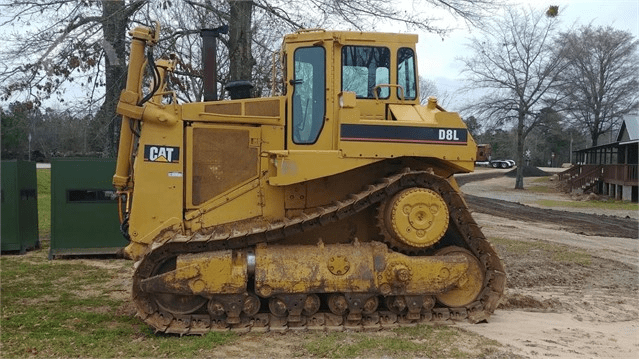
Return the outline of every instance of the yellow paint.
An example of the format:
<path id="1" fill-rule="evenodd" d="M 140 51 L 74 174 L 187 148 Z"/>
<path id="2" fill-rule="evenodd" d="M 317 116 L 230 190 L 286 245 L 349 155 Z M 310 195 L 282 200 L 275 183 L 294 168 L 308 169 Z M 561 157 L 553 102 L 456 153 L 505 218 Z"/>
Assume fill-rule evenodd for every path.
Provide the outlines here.
<path id="1" fill-rule="evenodd" d="M 265 296 L 288 293 L 311 293 L 356 292 L 374 293 L 388 295 L 417 295 L 441 293 L 457 285 L 468 269 L 468 259 L 462 255 L 432 256 L 408 256 L 390 251 L 384 244 L 377 242 L 349 245 L 343 244 L 308 246 L 299 245 L 277 246 L 259 245 L 256 249 L 255 289 L 258 295 Z"/>
<path id="2" fill-rule="evenodd" d="M 189 294 L 205 295 L 218 294 L 231 294 L 242 293 L 246 291 L 247 272 L 246 261 L 242 252 L 235 252 L 228 250 L 211 253 L 183 255 L 177 257 L 175 270 L 153 277 L 149 281 L 161 288 L 172 288 L 177 291 L 183 291 L 189 288 Z M 242 257 L 237 261 L 237 256 Z"/>
<path id="3" fill-rule="evenodd" d="M 395 238 L 406 245 L 416 248 L 425 248 L 433 245 L 439 241 L 444 235 L 448 227 L 449 219 L 448 207 L 439 194 L 432 190 L 424 188 L 412 188 L 401 192 L 394 197 L 386 210 L 386 220 Z"/>
<path id="4" fill-rule="evenodd" d="M 291 150 L 289 151 L 270 151 L 266 152 L 275 169 L 275 173 L 268 180 L 269 184 L 276 186 L 288 185 L 330 176 L 380 161 L 376 159 L 357 159 L 345 160 L 340 151 L 311 151 Z"/>

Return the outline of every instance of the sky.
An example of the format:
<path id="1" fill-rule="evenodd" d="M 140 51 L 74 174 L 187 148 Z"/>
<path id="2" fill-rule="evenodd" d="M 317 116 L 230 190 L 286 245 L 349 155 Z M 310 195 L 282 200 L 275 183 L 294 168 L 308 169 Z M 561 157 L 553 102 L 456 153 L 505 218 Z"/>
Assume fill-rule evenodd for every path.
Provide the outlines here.
<path id="1" fill-rule="evenodd" d="M 417 46 L 417 52 L 420 75 L 434 81 L 440 93 L 449 93 L 451 98 L 446 106 L 447 110 L 458 111 L 458 107 L 469 101 L 465 95 L 454 96 L 459 93 L 458 89 L 463 85 L 462 62 L 457 59 L 466 55 L 468 50 L 466 46 L 473 35 L 480 35 L 476 29 L 470 29 L 462 23 L 459 23 L 459 27 L 443 39 L 437 35 L 425 33 L 419 33 L 419 42 Z M 630 32 L 635 38 L 639 38 L 639 0 L 525 0 L 507 0 L 511 3 L 542 9 L 546 9 L 553 4 L 559 6 L 559 17 L 562 31 L 568 30 L 572 26 L 578 27 L 592 23 L 595 26 L 610 26 L 617 29 Z"/>

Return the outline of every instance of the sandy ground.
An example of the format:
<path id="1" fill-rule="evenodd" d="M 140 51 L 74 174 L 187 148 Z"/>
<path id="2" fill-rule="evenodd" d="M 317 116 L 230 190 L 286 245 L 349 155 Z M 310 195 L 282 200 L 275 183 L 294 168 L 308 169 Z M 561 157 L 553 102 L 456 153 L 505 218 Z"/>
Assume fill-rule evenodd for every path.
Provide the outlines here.
<path id="1" fill-rule="evenodd" d="M 496 237 L 529 241 L 545 241 L 563 244 L 582 249 L 593 257 L 590 266 L 549 265 L 533 253 L 517 258 L 503 258 L 509 279 L 503 305 L 494 314 L 487 323 L 473 325 L 462 323 L 457 325 L 465 329 L 498 341 L 507 346 L 515 354 L 530 358 L 639 358 L 639 277 L 637 269 L 639 262 L 639 239 L 627 238 L 592 236 L 568 232 L 558 225 L 537 222 L 534 217 L 527 220 L 511 220 L 475 212 L 473 215 L 487 237 Z M 464 184 L 461 188 L 464 193 L 522 203 L 536 207 L 537 199 L 571 200 L 570 196 L 562 193 L 536 193 L 532 191 L 514 190 L 514 178 L 502 177 Z M 575 211 L 624 217 L 639 218 L 637 211 L 586 210 L 569 209 Z M 535 178 L 525 178 L 525 185 L 529 185 Z"/>

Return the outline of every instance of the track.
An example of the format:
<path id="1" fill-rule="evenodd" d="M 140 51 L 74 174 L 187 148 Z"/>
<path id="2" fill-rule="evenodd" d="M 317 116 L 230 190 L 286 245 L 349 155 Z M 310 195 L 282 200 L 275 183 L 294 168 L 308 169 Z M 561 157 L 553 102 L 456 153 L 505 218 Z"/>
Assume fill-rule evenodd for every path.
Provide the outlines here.
<path id="1" fill-rule="evenodd" d="M 219 226 L 208 232 L 198 233 L 188 236 L 168 231 L 160 234 L 156 245 L 137 265 L 133 280 L 133 297 L 139 316 L 158 332 L 181 334 L 201 334 L 218 330 L 259 331 L 281 331 L 301 329 L 338 330 L 346 328 L 375 330 L 381 328 L 408 325 L 435 320 L 465 320 L 477 322 L 487 319 L 495 309 L 505 287 L 505 275 L 500 259 L 471 216 L 462 197 L 450 185 L 445 179 L 426 171 L 413 171 L 407 170 L 372 185 L 346 199 L 318 209 L 312 213 L 302 216 L 271 223 L 261 221 Z M 243 314 L 232 318 L 224 315 L 217 315 L 206 305 L 201 310 L 188 314 L 173 313 L 158 305 L 153 293 L 143 292 L 140 282 L 158 273 L 158 267 L 180 254 L 199 253 L 222 250 L 251 248 L 260 243 L 273 243 L 289 236 L 342 220 L 369 207 L 374 205 L 402 190 L 411 187 L 426 187 L 437 191 L 449 206 L 451 224 L 455 226 L 465 242 L 466 246 L 485 268 L 483 289 L 477 300 L 463 308 L 452 308 L 437 306 L 431 296 L 415 296 L 403 298 L 409 305 L 411 301 L 424 306 L 418 316 L 408 315 L 406 311 L 389 304 L 356 316 L 338 311 L 326 301 L 326 295 L 316 296 L 321 301 L 316 312 L 307 314 L 303 312 L 290 316 L 260 312 L 250 315 Z M 350 298 L 360 293 L 340 293 L 343 297 Z M 258 298 L 252 292 L 243 297 Z"/>

